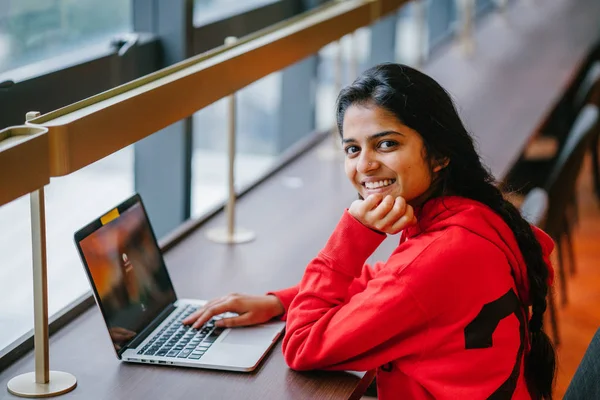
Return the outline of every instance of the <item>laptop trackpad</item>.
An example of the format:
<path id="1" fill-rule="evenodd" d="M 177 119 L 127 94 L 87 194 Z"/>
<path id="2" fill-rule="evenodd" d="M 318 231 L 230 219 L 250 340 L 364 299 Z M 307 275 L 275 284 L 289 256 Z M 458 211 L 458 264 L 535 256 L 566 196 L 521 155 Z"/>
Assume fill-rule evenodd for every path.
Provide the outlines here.
<path id="1" fill-rule="evenodd" d="M 271 342 L 276 333 L 273 327 L 255 326 L 256 327 L 234 328 L 229 330 L 229 331 L 220 343 L 244 345 L 264 345 Z"/>

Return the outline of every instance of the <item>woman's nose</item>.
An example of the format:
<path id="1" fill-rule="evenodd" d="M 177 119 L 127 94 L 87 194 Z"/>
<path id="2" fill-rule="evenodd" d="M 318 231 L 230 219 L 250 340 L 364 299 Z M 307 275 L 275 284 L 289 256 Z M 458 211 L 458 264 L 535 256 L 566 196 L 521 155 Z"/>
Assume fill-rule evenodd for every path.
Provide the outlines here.
<path id="1" fill-rule="evenodd" d="M 368 156 L 361 156 L 358 163 L 357 168 L 358 172 L 365 173 L 376 169 L 378 164 L 376 160 L 372 157 Z"/>

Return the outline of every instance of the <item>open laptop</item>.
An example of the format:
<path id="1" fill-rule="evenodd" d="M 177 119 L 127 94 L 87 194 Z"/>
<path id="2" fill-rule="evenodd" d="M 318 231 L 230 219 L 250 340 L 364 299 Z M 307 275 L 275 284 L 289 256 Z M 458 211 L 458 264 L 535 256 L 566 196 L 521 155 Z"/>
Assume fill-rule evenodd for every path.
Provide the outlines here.
<path id="1" fill-rule="evenodd" d="M 182 324 L 182 320 L 207 302 L 177 298 L 148 217 L 139 195 L 135 195 L 120 205 L 75 233 L 75 241 L 95 296 L 119 359 L 130 362 L 159 364 L 239 371 L 253 371 L 284 330 L 284 322 L 276 321 L 252 327 L 228 329 L 215 327 L 214 321 L 227 315 L 217 316 L 198 330 Z"/>

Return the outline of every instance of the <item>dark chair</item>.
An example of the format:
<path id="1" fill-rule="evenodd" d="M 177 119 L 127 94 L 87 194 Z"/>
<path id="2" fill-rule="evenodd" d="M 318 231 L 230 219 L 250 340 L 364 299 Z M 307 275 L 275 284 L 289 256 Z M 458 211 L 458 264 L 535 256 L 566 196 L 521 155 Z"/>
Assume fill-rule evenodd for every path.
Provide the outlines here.
<path id="1" fill-rule="evenodd" d="M 544 185 L 548 177 L 548 173 L 554 164 L 571 132 L 578 115 L 588 102 L 596 100 L 595 90 L 600 90 L 600 61 L 595 61 L 590 66 L 581 80 L 577 91 L 567 96 L 570 100 L 567 105 L 563 104 L 566 100 L 564 100 L 561 106 L 554 110 L 540 135 L 542 141 L 551 138 L 555 144 L 556 150 L 549 150 L 536 154 L 532 159 L 527 150 L 508 174 L 505 184 L 513 190 L 525 194 L 534 187 L 540 187 Z M 600 178 L 596 179 L 598 168 L 598 146 L 589 146 L 595 162 L 594 167 L 595 184 L 598 180 L 598 192 L 600 198 Z M 532 146 L 535 146 L 535 139 Z M 572 205 L 576 205 L 575 200 Z"/>
<path id="2" fill-rule="evenodd" d="M 541 135 L 555 137 L 559 142 L 559 149 L 565 141 L 570 127 L 574 122 L 582 108 L 586 105 L 589 100 L 592 90 L 600 77 L 600 58 L 588 58 L 578 73 L 580 76 L 574 81 L 572 86 L 565 92 L 561 100 L 551 114 L 547 121 L 542 128 Z"/>
<path id="3" fill-rule="evenodd" d="M 563 398 L 565 400 L 579 400 L 600 399 L 600 328 L 592 339 L 571 381 Z"/>
<path id="4" fill-rule="evenodd" d="M 527 195 L 519 208 L 524 219 L 532 225 L 542 228 L 546 218 L 549 200 L 547 192 L 541 188 L 533 188 Z"/>
<path id="5" fill-rule="evenodd" d="M 536 182 L 544 181 L 538 185 L 545 188 L 549 198 L 548 213 L 544 228 L 556 242 L 557 246 L 559 262 L 558 272 L 561 282 L 561 296 L 563 305 L 567 303 L 567 294 L 563 252 L 564 246 L 563 239 L 565 239 L 570 263 L 570 269 L 572 273 L 576 270 L 571 237 L 572 225 L 568 214 L 575 200 L 575 184 L 582 165 L 586 150 L 597 139 L 598 131 L 597 123 L 598 119 L 598 107 L 594 104 L 589 104 L 584 107 L 575 121 L 559 154 L 554 158 L 552 163 L 548 162 L 544 169 L 536 170 L 544 173 L 537 177 Z M 524 172 L 522 176 L 518 172 L 520 168 L 514 168 L 512 172 L 517 174 L 513 178 L 513 185 L 517 178 L 530 179 L 531 175 Z"/>
<path id="6" fill-rule="evenodd" d="M 571 237 L 571 228 L 567 216 L 568 206 L 574 197 L 576 181 L 582 166 L 586 151 L 597 134 L 599 113 L 597 105 L 589 104 L 584 107 L 573 125 L 573 127 L 550 172 L 544 187 L 548 194 L 549 204 L 544 229 L 555 241 L 557 245 L 559 264 L 558 270 L 561 282 L 561 297 L 563 305 L 567 303 L 567 295 L 563 251 L 563 237 L 567 242 L 571 267 L 575 271 L 575 265 Z"/>
<path id="7" fill-rule="evenodd" d="M 594 60 L 587 70 L 577 89 L 571 97 L 572 99 L 567 116 L 563 119 L 563 125 L 573 123 L 577 115 L 584 106 L 588 103 L 593 103 L 600 106 L 600 60 Z M 598 134 L 589 146 L 592 159 L 592 168 L 594 184 L 594 189 L 597 197 L 600 199 L 600 167 L 598 143 Z M 562 132 L 568 132 L 568 128 L 564 127 L 560 129 L 555 129 L 555 139 L 557 142 L 557 149 L 561 149 L 568 136 Z M 541 161 L 552 162 L 559 152 L 552 154 L 547 154 L 544 160 L 535 160 L 532 162 Z M 577 220 L 577 213 L 575 207 L 574 219 Z M 576 207 L 576 202 L 574 199 L 572 204 Z"/>
<path id="8" fill-rule="evenodd" d="M 588 99 L 590 90 L 593 86 L 595 65 L 600 59 L 600 40 L 591 47 L 583 61 L 582 61 L 573 75 L 573 79 L 565 90 L 557 104 L 553 108 L 540 130 L 539 134 L 542 136 L 550 136 L 555 137 L 564 142 L 567 133 L 581 110 L 585 105 Z"/>
<path id="9" fill-rule="evenodd" d="M 600 106 L 600 59 L 591 66 L 582 84 L 580 89 L 575 96 L 575 101 L 579 104 L 585 104 L 590 102 Z M 594 188 L 597 198 L 600 199 L 600 167 L 598 141 L 599 141 L 600 129 L 592 141 L 590 147 L 590 151 L 592 158 L 592 168 L 594 184 Z"/>
<path id="10" fill-rule="evenodd" d="M 584 78 L 582 82 L 574 96 L 573 101 L 573 111 L 580 110 L 588 101 L 593 88 L 600 78 L 600 60 L 597 60 L 591 65 L 586 73 Z"/>
<path id="11" fill-rule="evenodd" d="M 530 224 L 538 227 L 544 230 L 549 204 L 549 200 L 547 192 L 541 188 L 534 188 L 528 193 L 520 207 L 520 211 L 524 219 L 528 221 Z M 553 342 L 557 347 L 560 343 L 560 338 L 559 334 L 555 303 L 553 291 L 550 290 L 548 294 L 548 307 L 552 332 Z"/>
<path id="12" fill-rule="evenodd" d="M 542 127 L 539 137 L 528 147 L 507 176 L 503 188 L 525 195 L 531 188 L 543 186 L 548 178 L 548 174 L 566 141 L 580 111 L 589 103 L 600 105 L 600 42 L 590 52 L 580 68 L 578 74 L 559 102 L 554 108 Z M 598 151 L 598 134 L 589 146 L 592 157 L 592 165 L 595 193 L 600 201 L 600 161 Z M 578 209 L 575 191 L 569 202 L 569 210 L 568 217 L 572 225 L 578 223 Z M 548 139 L 555 146 L 543 146 L 544 142 L 548 143 Z M 572 265 L 571 273 L 576 273 Z"/>

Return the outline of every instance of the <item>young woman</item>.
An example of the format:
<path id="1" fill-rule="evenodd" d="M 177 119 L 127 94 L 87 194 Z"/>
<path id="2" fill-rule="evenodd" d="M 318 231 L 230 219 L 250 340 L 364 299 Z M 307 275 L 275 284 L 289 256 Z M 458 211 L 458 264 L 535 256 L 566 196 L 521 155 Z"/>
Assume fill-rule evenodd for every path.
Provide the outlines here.
<path id="1" fill-rule="evenodd" d="M 230 310 L 240 315 L 218 323 L 228 327 L 256 324 L 281 315 L 288 321 L 282 349 L 287 363 L 292 369 L 368 370 L 376 368 L 379 399 L 484 399 L 551 399 L 555 367 L 554 349 L 541 326 L 553 273 L 548 257 L 554 245 L 549 237 L 526 222 L 515 207 L 504 199 L 481 160 L 446 91 L 432 79 L 409 66 L 385 64 L 369 69 L 338 95 L 337 121 L 346 153 L 345 172 L 360 196 L 342 215 L 340 222 L 322 251 L 307 267 L 300 285 L 264 296 L 233 295 L 214 300 L 183 322 L 200 326 L 212 316 Z M 387 262 L 369 266 L 364 263 L 388 235 L 402 232 L 400 243 Z"/>

